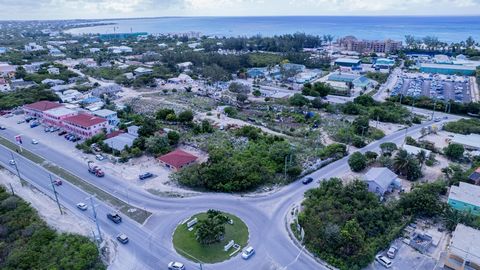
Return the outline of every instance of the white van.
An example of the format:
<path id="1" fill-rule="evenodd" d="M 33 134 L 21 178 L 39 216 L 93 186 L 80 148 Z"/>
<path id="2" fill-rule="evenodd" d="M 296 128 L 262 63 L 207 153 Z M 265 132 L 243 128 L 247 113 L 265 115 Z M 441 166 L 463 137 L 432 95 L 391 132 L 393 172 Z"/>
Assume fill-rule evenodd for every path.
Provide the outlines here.
<path id="1" fill-rule="evenodd" d="M 377 255 L 375 258 L 377 262 L 378 262 L 386 268 L 390 268 L 392 266 L 392 262 L 385 256 L 381 255 Z"/>

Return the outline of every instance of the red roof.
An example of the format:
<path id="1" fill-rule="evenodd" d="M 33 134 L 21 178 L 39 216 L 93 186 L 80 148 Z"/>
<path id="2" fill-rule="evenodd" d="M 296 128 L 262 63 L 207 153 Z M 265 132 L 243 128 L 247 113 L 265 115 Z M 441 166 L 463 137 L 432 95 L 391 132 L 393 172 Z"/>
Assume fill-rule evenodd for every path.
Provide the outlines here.
<path id="1" fill-rule="evenodd" d="M 25 105 L 24 104 L 24 108 L 40 111 L 44 111 L 60 107 L 63 107 L 63 105 L 55 102 L 47 101 L 39 101 L 37 102 Z"/>
<path id="2" fill-rule="evenodd" d="M 77 115 L 68 117 L 63 120 L 65 122 L 87 128 L 88 127 L 96 125 L 107 121 L 105 118 L 99 117 L 89 114 L 79 114 Z"/>
<path id="3" fill-rule="evenodd" d="M 157 158 L 161 161 L 173 167 L 178 168 L 182 167 L 183 166 L 195 161 L 198 157 L 195 156 L 191 154 L 181 150 L 176 150 Z"/>
<path id="4" fill-rule="evenodd" d="M 106 138 L 109 139 L 117 136 L 126 132 L 122 130 L 117 130 L 119 131 L 114 131 L 106 135 Z"/>

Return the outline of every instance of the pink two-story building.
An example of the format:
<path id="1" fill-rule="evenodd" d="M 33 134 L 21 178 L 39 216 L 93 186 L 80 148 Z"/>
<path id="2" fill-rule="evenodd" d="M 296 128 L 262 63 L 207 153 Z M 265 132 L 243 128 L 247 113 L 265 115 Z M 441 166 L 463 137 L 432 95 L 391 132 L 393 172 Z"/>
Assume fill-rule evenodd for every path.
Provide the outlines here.
<path id="1" fill-rule="evenodd" d="M 90 114 L 83 113 L 76 115 L 67 117 L 63 119 L 63 126 L 65 130 L 78 136 L 84 138 L 89 138 L 95 135 L 105 131 L 108 123 L 105 118 L 99 117 Z"/>
<path id="2" fill-rule="evenodd" d="M 43 112 L 43 124 L 48 125 L 56 126 L 59 127 L 63 127 L 64 125 L 63 120 L 69 117 L 74 116 L 78 113 L 76 111 L 63 107 L 59 107 L 57 108 L 51 109 Z"/>

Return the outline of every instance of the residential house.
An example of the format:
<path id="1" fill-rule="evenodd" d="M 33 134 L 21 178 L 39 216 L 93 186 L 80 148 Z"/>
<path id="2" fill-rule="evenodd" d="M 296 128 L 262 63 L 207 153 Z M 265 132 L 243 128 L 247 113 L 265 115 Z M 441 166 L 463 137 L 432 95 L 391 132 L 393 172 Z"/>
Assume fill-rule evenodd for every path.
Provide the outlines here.
<path id="1" fill-rule="evenodd" d="M 0 63 L 0 77 L 9 78 L 14 78 L 15 76 L 16 70 L 16 66 L 10 65 L 6 63 Z"/>
<path id="2" fill-rule="evenodd" d="M 153 73 L 153 70 L 151 69 L 146 68 L 142 67 L 139 67 L 134 70 L 134 75 L 137 76 L 149 75 Z"/>
<path id="3" fill-rule="evenodd" d="M 128 133 L 120 133 L 103 141 L 105 142 L 104 143 L 108 145 L 109 147 L 118 151 L 121 151 L 125 149 L 125 147 L 132 147 L 134 140 L 138 137 Z"/>
<path id="4" fill-rule="evenodd" d="M 48 101 L 40 101 L 33 103 L 24 105 L 23 108 L 25 115 L 34 117 L 39 118 L 43 118 L 43 113 L 48 110 L 50 110 L 56 108 L 63 107 L 63 105 L 59 103 Z"/>
<path id="5" fill-rule="evenodd" d="M 115 96 L 118 92 L 122 91 L 122 87 L 117 84 L 110 84 L 112 85 L 108 85 L 100 86 L 92 90 L 92 95 L 96 97 L 101 97 L 102 95 Z"/>
<path id="6" fill-rule="evenodd" d="M 374 193 L 382 198 L 386 192 L 390 192 L 396 187 L 400 187 L 401 185 L 397 175 L 386 167 L 382 167 L 378 168 L 372 168 L 364 175 L 363 179 L 368 185 L 368 191 Z"/>
<path id="7" fill-rule="evenodd" d="M 65 81 L 58 79 L 45 79 L 41 81 L 41 83 L 49 86 L 53 86 L 65 84 Z"/>
<path id="8" fill-rule="evenodd" d="M 178 77 L 171 78 L 167 80 L 168 83 L 177 84 L 185 84 L 192 83 L 193 81 L 193 80 L 189 75 L 181 73 Z"/>
<path id="9" fill-rule="evenodd" d="M 43 62 L 35 62 L 30 64 L 24 65 L 23 66 L 26 72 L 30 74 L 38 72 L 43 64 L 45 63 Z"/>
<path id="10" fill-rule="evenodd" d="M 465 149 L 472 150 L 480 150 L 480 134 L 468 134 L 470 135 L 455 134 L 451 142 L 463 145 Z"/>
<path id="11" fill-rule="evenodd" d="M 93 112 L 94 115 L 107 119 L 108 123 L 108 124 L 110 127 L 111 128 L 116 127 L 119 123 L 119 119 L 116 111 L 114 111 L 106 109 L 103 109 Z"/>
<path id="12" fill-rule="evenodd" d="M 454 185 L 450 187 L 450 190 L 447 203 L 453 208 L 459 211 L 469 212 L 474 215 L 480 216 L 480 186 L 475 185 L 463 182 L 460 182 L 458 187 Z"/>
<path id="13" fill-rule="evenodd" d="M 64 129 L 80 137 L 85 138 L 89 138 L 100 133 L 105 131 L 107 124 L 107 120 L 103 118 L 99 117 L 87 113 L 83 113 L 77 115 L 68 117 L 63 120 L 64 125 Z"/>
<path id="14" fill-rule="evenodd" d="M 444 262 L 444 269 L 463 270 L 480 270 L 480 231 L 462 224 L 458 224 L 455 230 L 452 234 L 452 237 L 448 246 L 447 251 Z"/>
<path id="15" fill-rule="evenodd" d="M 6 92 L 11 90 L 9 83 L 4 78 L 0 78 L 0 92 Z"/>
<path id="16" fill-rule="evenodd" d="M 3 47 L 0 47 L 0 54 L 3 54 L 7 52 L 7 48 Z"/>
<path id="17" fill-rule="evenodd" d="M 431 153 L 431 151 L 426 149 L 410 145 L 406 144 L 403 147 L 404 150 L 407 151 L 408 154 L 415 155 L 415 156 L 419 154 L 422 151 L 424 151 L 426 155 L 424 156 L 429 157 Z"/>
<path id="18" fill-rule="evenodd" d="M 63 107 L 58 107 L 53 109 L 47 110 L 43 112 L 43 118 L 42 122 L 47 125 L 57 126 L 58 127 L 62 127 L 64 126 L 63 121 L 65 118 L 73 116 L 77 114 L 77 112 L 73 110 Z"/>
<path id="19" fill-rule="evenodd" d="M 22 79 L 14 79 L 16 80 L 11 80 L 10 85 L 12 90 L 26 89 L 33 86 L 37 85 L 35 82 L 31 81 L 25 81 Z"/>
<path id="20" fill-rule="evenodd" d="M 478 167 L 475 171 L 470 174 L 469 179 L 471 181 L 476 185 L 480 185 L 480 167 Z"/>
<path id="21" fill-rule="evenodd" d="M 31 52 L 44 50 L 44 47 L 40 45 L 35 44 L 37 43 L 31 42 L 33 43 L 28 43 L 28 44 L 24 46 L 24 50 L 27 52 Z"/>
<path id="22" fill-rule="evenodd" d="M 127 127 L 127 133 L 130 134 L 134 136 L 138 136 L 138 131 L 140 127 L 135 125 Z"/>
<path id="23" fill-rule="evenodd" d="M 113 53 L 117 54 L 124 53 L 129 53 L 133 52 L 133 49 L 131 47 L 125 46 L 111 46 L 113 47 L 108 47 L 108 50 Z"/>
<path id="24" fill-rule="evenodd" d="M 179 149 L 178 149 L 159 157 L 158 159 L 160 163 L 164 165 L 166 167 L 173 170 L 173 171 L 177 171 L 184 167 L 189 165 L 195 162 L 198 158 L 198 157 Z"/>
<path id="25" fill-rule="evenodd" d="M 53 67 L 48 68 L 47 70 L 49 74 L 58 75 L 60 74 L 60 72 L 59 68 Z"/>

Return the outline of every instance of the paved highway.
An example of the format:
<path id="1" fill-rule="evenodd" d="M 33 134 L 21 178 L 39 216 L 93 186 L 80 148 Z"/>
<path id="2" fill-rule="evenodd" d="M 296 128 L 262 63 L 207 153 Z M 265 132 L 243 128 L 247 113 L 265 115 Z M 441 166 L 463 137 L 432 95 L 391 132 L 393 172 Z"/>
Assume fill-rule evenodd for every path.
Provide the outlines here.
<path id="1" fill-rule="evenodd" d="M 48 146 L 24 143 L 24 147 L 40 155 L 49 161 L 69 171 L 100 188 L 135 206 L 149 210 L 154 214 L 143 226 L 123 216 L 124 222 L 118 225 L 106 220 L 106 213 L 115 209 L 103 202 L 97 201 L 98 216 L 102 232 L 113 237 L 122 232 L 127 234 L 131 241 L 126 245 L 120 247 L 120 257 L 123 252 L 133 253 L 142 265 L 125 265 L 125 269 L 166 269 L 166 264 L 172 260 L 184 261 L 189 269 L 199 269 L 199 265 L 188 261 L 175 253 L 171 241 L 172 233 L 178 224 L 195 213 L 213 208 L 232 213 L 243 219 L 249 228 L 250 236 L 249 244 L 255 247 L 257 254 L 247 261 L 242 260 L 239 256 L 222 263 L 211 265 L 202 265 L 204 269 L 326 269 L 294 244 L 289 237 L 285 225 L 285 218 L 292 206 L 300 203 L 303 199 L 305 190 L 316 186 L 316 184 L 304 185 L 297 181 L 272 194 L 252 197 L 227 194 L 209 193 L 187 198 L 167 198 L 155 196 L 120 179 L 111 177 L 107 170 L 104 178 L 99 179 L 87 172 L 87 166 Z M 14 153 L 22 178 L 26 179 L 46 193 L 52 196 L 47 170 Z M 88 194 L 65 181 L 64 185 L 58 187 L 59 198 L 62 205 L 70 209 L 83 218 L 92 218 L 91 205 L 88 211 L 82 212 L 74 207 L 79 202 L 86 202 Z M 390 141 L 401 144 L 406 136 L 418 133 L 421 128 L 434 123 L 430 121 L 394 133 L 368 145 L 359 151 L 378 151 L 381 143 Z M 308 176 L 320 180 L 340 175 L 349 169 L 347 161 L 346 157 L 316 171 Z M 11 151 L 2 146 L 0 150 L 0 163 L 15 173 L 15 169 L 7 163 L 11 158 Z M 16 133 L 8 128 L 0 131 L 0 135 L 12 141 Z M 459 118 L 450 115 L 447 121 Z M 31 141 L 26 136 L 23 141 Z M 92 230 L 96 227 L 92 224 Z"/>

